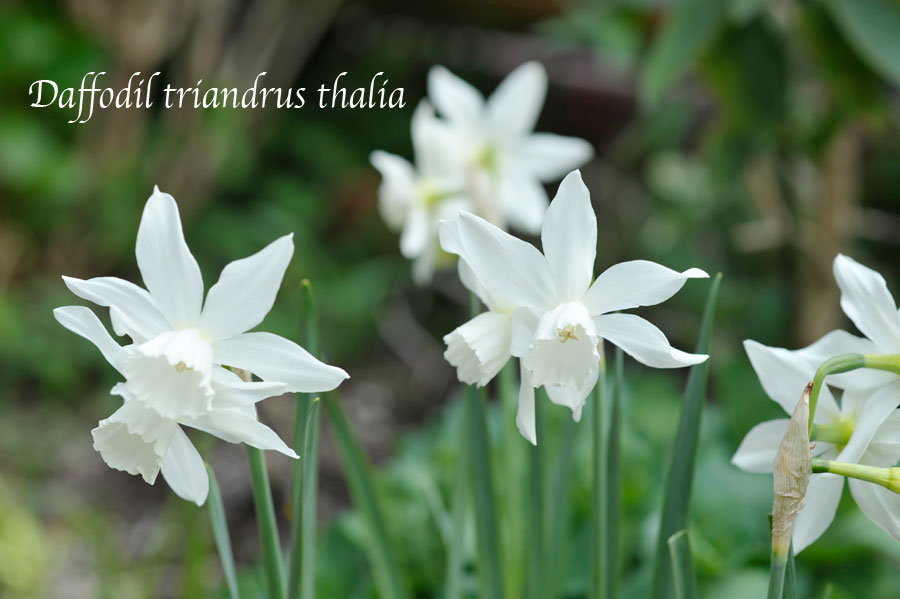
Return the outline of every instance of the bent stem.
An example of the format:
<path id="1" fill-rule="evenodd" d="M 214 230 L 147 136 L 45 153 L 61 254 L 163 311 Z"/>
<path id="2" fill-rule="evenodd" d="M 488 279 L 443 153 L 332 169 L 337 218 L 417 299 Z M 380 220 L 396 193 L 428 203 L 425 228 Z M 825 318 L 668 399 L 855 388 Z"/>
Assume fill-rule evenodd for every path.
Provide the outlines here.
<path id="1" fill-rule="evenodd" d="M 894 354 L 867 354 L 849 353 L 832 357 L 821 364 L 814 375 L 813 386 L 810 396 L 810 413 L 809 424 L 811 433 L 818 399 L 825 377 L 831 374 L 838 374 L 862 368 L 866 368 L 885 371 L 900 375 L 900 355 Z"/>

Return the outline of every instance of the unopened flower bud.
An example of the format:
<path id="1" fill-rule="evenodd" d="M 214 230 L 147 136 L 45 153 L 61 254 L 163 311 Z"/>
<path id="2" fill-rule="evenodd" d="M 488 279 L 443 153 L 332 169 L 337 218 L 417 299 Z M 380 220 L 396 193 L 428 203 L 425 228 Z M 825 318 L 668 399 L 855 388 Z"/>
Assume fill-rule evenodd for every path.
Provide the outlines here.
<path id="1" fill-rule="evenodd" d="M 786 558 L 790 545 L 793 527 L 796 517 L 804 505 L 804 500 L 812 468 L 812 462 L 809 444 L 809 401 L 812 382 L 805 389 L 801 398 L 795 408 L 786 433 L 781 441 L 773 464 L 774 486 L 773 518 L 772 525 L 772 545 L 774 554 Z"/>

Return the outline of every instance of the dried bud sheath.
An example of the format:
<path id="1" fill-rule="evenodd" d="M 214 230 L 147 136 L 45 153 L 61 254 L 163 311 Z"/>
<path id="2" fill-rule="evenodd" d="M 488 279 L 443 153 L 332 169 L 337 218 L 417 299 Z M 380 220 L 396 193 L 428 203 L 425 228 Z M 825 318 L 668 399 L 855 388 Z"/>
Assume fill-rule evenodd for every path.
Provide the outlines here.
<path id="1" fill-rule="evenodd" d="M 786 559 L 790 545 L 794 522 L 798 513 L 802 509 L 812 467 L 811 453 L 809 447 L 809 402 L 812 382 L 804 390 L 802 397 L 795 408 L 786 433 L 779 446 L 773 466 L 774 482 L 774 492 L 772 534 L 772 547 L 773 555 L 781 559 Z"/>

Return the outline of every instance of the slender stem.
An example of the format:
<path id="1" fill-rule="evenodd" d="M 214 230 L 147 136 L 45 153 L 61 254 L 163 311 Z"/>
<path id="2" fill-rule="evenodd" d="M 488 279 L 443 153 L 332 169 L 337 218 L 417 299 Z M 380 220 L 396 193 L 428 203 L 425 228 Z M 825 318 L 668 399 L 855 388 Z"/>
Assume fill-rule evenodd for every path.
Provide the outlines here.
<path id="1" fill-rule="evenodd" d="M 670 537 L 667 542 L 669 547 L 672 565 L 675 594 L 676 599 L 694 599 L 696 595 L 693 564 L 689 541 L 686 530 L 682 530 Z"/>
<path id="2" fill-rule="evenodd" d="M 621 406 L 624 395 L 624 358 L 622 348 L 616 348 L 615 357 L 615 382 L 613 386 L 612 403 L 609 419 L 608 444 L 607 457 L 608 461 L 607 472 L 608 479 L 607 490 L 608 494 L 607 541 L 607 552 L 609 577 L 607 586 L 610 599 L 616 599 L 619 595 L 619 553 L 618 549 L 619 539 L 620 505 L 620 444 Z"/>
<path id="3" fill-rule="evenodd" d="M 592 444 L 593 470 L 591 526 L 591 599 L 607 599 L 608 595 L 609 561 L 607 557 L 608 541 L 607 523 L 609 502 L 608 493 L 608 448 L 606 432 L 607 390 L 605 357 L 601 354 L 598 382 L 594 390 L 594 401 L 592 417 Z"/>
<path id="4" fill-rule="evenodd" d="M 782 599 L 784 588 L 785 573 L 787 562 L 786 555 L 777 553 L 773 550 L 771 562 L 770 578 L 767 599 Z"/>
<path id="5" fill-rule="evenodd" d="M 810 393 L 809 431 L 812 431 L 817 403 L 818 399 L 825 377 L 830 374 L 837 374 L 864 367 L 865 365 L 865 357 L 861 354 L 843 354 L 828 359 L 819 366 L 814 376 L 813 383 L 813 387 Z"/>
<path id="6" fill-rule="evenodd" d="M 317 487 L 318 470 L 317 453 L 318 408 L 315 412 L 314 430 L 316 442 L 309 447 L 307 439 L 311 410 L 315 397 L 309 394 L 297 394 L 295 410 L 293 449 L 302 458 L 294 462 L 292 470 L 290 543 L 289 554 L 288 595 L 291 599 L 314 599 L 314 547 L 315 535 L 316 489 L 304 489 L 304 483 Z M 310 280 L 304 279 L 301 283 L 301 309 L 302 327 L 301 342 L 313 356 L 320 357 L 318 314 L 314 292 Z"/>
<path id="7" fill-rule="evenodd" d="M 572 469 L 572 454 L 578 425 L 573 418 L 566 418 L 566 422 L 558 456 L 555 462 L 551 501 L 547 514 L 549 521 L 549 532 L 547 538 L 547 555 L 551 568 L 549 596 L 554 597 L 559 595 L 564 576 L 564 552 L 563 548 L 569 546 L 564 537 L 568 525 L 571 506 L 569 501 L 570 481 Z"/>
<path id="8" fill-rule="evenodd" d="M 274 599 L 282 599 L 286 598 L 286 592 L 279 537 L 276 521 L 274 506 L 263 452 L 257 448 L 246 446 L 250 467 L 254 500 L 256 508 L 263 559 L 269 591 L 269 598 Z"/>
<path id="9" fill-rule="evenodd" d="M 468 440 L 465 433 L 464 413 L 460 411 L 458 425 L 458 436 L 460 443 L 460 449 L 458 457 L 456 480 L 452 502 L 452 527 L 450 531 L 449 545 L 447 553 L 446 581 L 446 599 L 460 599 L 463 595 L 462 582 L 463 568 L 463 552 L 465 537 L 465 527 L 468 490 L 469 465 L 468 460 Z"/>
<path id="10" fill-rule="evenodd" d="M 545 552 L 545 494 L 544 471 L 542 456 L 543 441 L 537 445 L 528 447 L 529 459 L 529 514 L 530 528 L 528 548 L 528 597 L 535 599 L 546 599 L 545 572 L 547 563 Z M 542 424 L 544 408 L 544 392 L 541 391 L 534 406 L 535 412 L 536 435 L 539 440 L 544 439 L 544 428 Z"/>
<path id="11" fill-rule="evenodd" d="M 865 362 L 865 367 L 868 368 L 886 371 L 900 375 L 900 355 L 896 354 L 884 354 L 882 355 L 868 354 L 864 356 Z"/>

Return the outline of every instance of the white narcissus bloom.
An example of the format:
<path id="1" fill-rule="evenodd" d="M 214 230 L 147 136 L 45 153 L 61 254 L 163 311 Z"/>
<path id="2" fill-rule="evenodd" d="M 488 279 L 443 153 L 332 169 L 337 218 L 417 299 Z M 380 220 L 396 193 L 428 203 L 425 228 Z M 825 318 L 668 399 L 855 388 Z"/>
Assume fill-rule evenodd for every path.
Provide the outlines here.
<path id="1" fill-rule="evenodd" d="M 527 233 L 538 233 L 549 201 L 542 183 L 556 180 L 572 170 L 585 164 L 593 155 L 593 147 L 582 139 L 546 133 L 533 133 L 547 91 L 547 75 L 543 66 L 535 61 L 523 64 L 510 73 L 487 100 L 472 86 L 440 66 L 433 67 L 428 78 L 429 99 L 458 135 L 463 146 L 467 163 L 467 185 L 474 208 L 473 212 L 504 229 L 509 226 Z"/>
<path id="2" fill-rule="evenodd" d="M 544 386 L 553 402 L 570 407 L 576 420 L 580 418 L 581 408 L 598 378 L 603 338 L 614 344 L 648 366 L 666 368 L 687 366 L 705 361 L 708 356 L 691 354 L 672 348 L 664 334 L 652 324 L 638 316 L 611 312 L 660 303 L 675 294 L 688 279 L 708 276 L 697 268 L 680 273 L 649 261 L 633 261 L 612 266 L 593 281 L 597 227 L 588 191 L 577 170 L 566 176 L 548 210 L 541 233 L 543 254 L 531 245 L 508 234 L 475 215 L 462 213 L 458 220 L 442 223 L 441 242 L 446 251 L 459 254 L 463 283 L 485 301 L 490 311 L 469 321 L 445 337 L 448 348 L 445 357 L 457 370 L 461 381 L 483 385 L 493 377 L 511 355 L 520 358 L 522 376 L 517 421 L 521 434 L 536 444 L 534 417 L 534 388 Z"/>
<path id="3" fill-rule="evenodd" d="M 868 370 L 858 370 L 828 378 L 819 395 L 812 438 L 814 456 L 824 459 L 882 467 L 893 466 L 900 458 L 900 413 L 896 409 L 900 400 L 900 381 L 885 383 L 884 373 Z M 866 350 L 869 342 L 842 331 L 833 331 L 812 345 L 797 351 L 768 347 L 751 340 L 744 341 L 745 348 L 765 392 L 790 415 L 819 365 L 827 358 L 844 353 L 859 353 Z M 815 472 L 810 479 L 803 508 L 796 519 L 792 538 L 794 551 L 799 553 L 823 534 L 834 518 L 843 489 L 843 476 Z M 787 428 L 788 418 L 759 423 L 746 435 L 732 459 L 733 464 L 749 472 L 771 473 L 777 448 Z M 862 511 L 878 525 L 896 538 L 900 539 L 900 496 L 875 484 L 849 478 L 850 491 Z M 839 406 L 829 387 L 842 390 Z"/>
<path id="4" fill-rule="evenodd" d="M 136 256 L 147 290 L 119 278 L 103 277 L 86 280 L 63 277 L 68 287 L 80 297 L 109 308 L 114 331 L 131 338 L 132 343 L 123 348 L 111 338 L 97 317 L 88 308 L 72 306 L 54 309 L 54 315 L 63 326 L 95 343 L 107 360 L 126 378 L 112 392 L 125 398 L 125 405 L 93 431 L 96 448 L 110 467 L 140 475 L 151 484 L 160 470 L 177 494 L 200 504 L 206 499 L 207 484 L 202 462 L 178 425 L 183 424 L 207 431 L 232 442 L 245 442 L 264 449 L 273 449 L 297 457 L 272 431 L 256 420 L 254 402 L 286 392 L 318 392 L 334 389 L 348 376 L 343 370 L 322 363 L 292 341 L 265 332 L 244 332 L 259 324 L 272 305 L 293 250 L 291 235 L 280 238 L 253 256 L 227 264 L 203 305 L 203 284 L 198 266 L 185 243 L 175 199 L 156 189 L 146 204 L 137 237 Z M 221 366 L 241 367 L 265 380 L 260 383 L 245 383 Z"/>
<path id="5" fill-rule="evenodd" d="M 416 283 L 426 284 L 440 263 L 440 250 L 438 242 L 438 221 L 454 216 L 461 210 L 471 210 L 471 204 L 465 193 L 465 173 L 458 138 L 447 124 L 436 118 L 433 109 L 427 101 L 422 101 L 414 112 L 411 128 L 415 166 L 402 157 L 379 150 L 372 153 L 370 161 L 383 177 L 379 192 L 379 208 L 386 223 L 394 230 L 401 231 L 400 248 L 404 257 L 413 260 L 413 276 Z"/>

